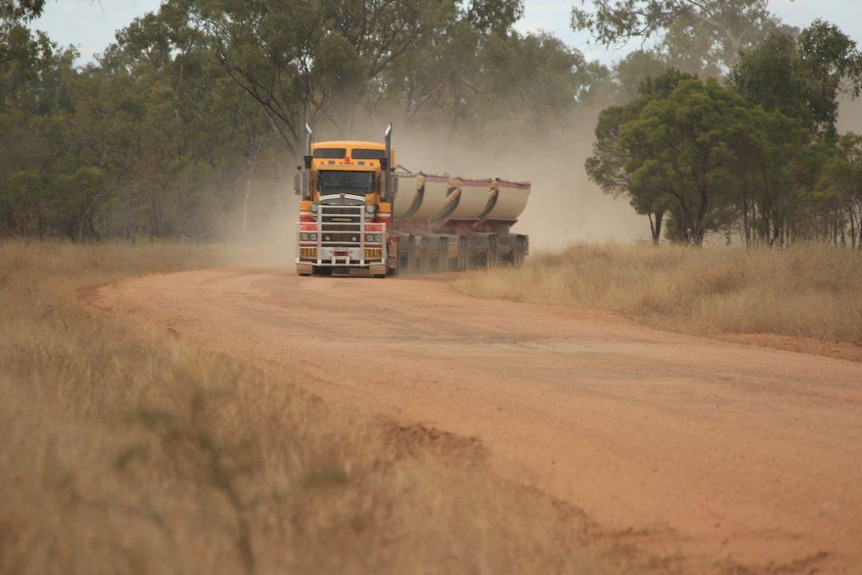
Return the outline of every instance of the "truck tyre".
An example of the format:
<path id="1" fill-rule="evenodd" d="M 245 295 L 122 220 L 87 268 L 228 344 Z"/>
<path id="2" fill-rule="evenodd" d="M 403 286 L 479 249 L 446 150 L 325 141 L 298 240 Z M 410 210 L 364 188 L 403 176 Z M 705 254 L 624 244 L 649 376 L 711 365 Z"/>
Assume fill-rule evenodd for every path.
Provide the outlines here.
<path id="1" fill-rule="evenodd" d="M 442 272 L 448 271 L 448 238 L 440 237 L 438 245 L 437 271 Z"/>
<path id="2" fill-rule="evenodd" d="M 430 272 L 431 264 L 431 242 L 430 238 L 424 237 L 420 241 L 420 255 L 419 268 L 421 273 L 425 274 Z"/>
<path id="3" fill-rule="evenodd" d="M 488 248 L 486 262 L 486 267 L 491 268 L 496 267 L 498 263 L 498 258 L 497 239 L 496 235 L 492 235 L 488 237 Z"/>
<path id="4" fill-rule="evenodd" d="M 525 259 L 527 246 L 524 236 L 518 235 L 515 239 L 515 243 L 513 251 L 513 267 L 518 268 L 522 266 Z"/>
<path id="5" fill-rule="evenodd" d="M 457 271 L 465 271 L 470 267 L 469 247 L 467 238 L 463 236 L 459 238 L 457 264 Z"/>

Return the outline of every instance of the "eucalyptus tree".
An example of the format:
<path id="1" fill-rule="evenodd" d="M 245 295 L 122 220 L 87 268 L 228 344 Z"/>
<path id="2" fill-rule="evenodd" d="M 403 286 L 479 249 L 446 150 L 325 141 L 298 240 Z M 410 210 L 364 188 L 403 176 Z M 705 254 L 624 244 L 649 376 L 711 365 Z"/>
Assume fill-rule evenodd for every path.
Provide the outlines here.
<path id="1" fill-rule="evenodd" d="M 669 64 L 668 59 L 656 50 L 648 49 L 641 49 L 630 52 L 613 66 L 613 75 L 616 91 L 616 95 L 619 102 L 628 103 L 642 96 L 643 83 L 650 78 L 657 78 L 663 75 L 669 69 L 675 68 Z"/>
<path id="2" fill-rule="evenodd" d="M 792 239 L 834 239 L 843 235 L 845 226 L 850 228 L 851 242 L 857 227 L 847 199 L 842 195 L 847 186 L 834 185 L 834 177 L 825 183 L 823 172 L 828 167 L 834 175 L 846 150 L 836 149 L 839 138 L 836 125 L 840 96 L 847 94 L 858 97 L 862 83 L 862 59 L 854 43 L 834 25 L 817 21 L 797 35 L 779 31 L 771 33 L 761 45 L 743 52 L 730 77 L 731 85 L 750 102 L 773 114 L 780 114 L 785 120 L 774 119 L 770 140 L 763 145 L 772 149 L 772 157 L 795 158 L 776 172 L 774 163 L 751 164 L 749 174 L 771 174 L 770 179 L 753 188 L 744 209 L 747 239 L 773 244 Z M 800 128 L 807 133 L 800 136 Z"/>
<path id="3" fill-rule="evenodd" d="M 390 102 L 400 98 L 403 113 L 411 118 L 440 106 L 447 110 L 460 105 L 462 98 L 450 94 L 465 89 L 466 79 L 458 70 L 461 64 L 469 64 L 482 38 L 495 34 L 506 36 L 523 12 L 523 0 L 436 0 L 432 2 L 417 0 L 350 0 L 338 2 L 298 0 L 282 0 L 252 3 L 240 0 L 198 0 L 193 3 L 196 23 L 213 41 L 215 53 L 225 72 L 263 108 L 290 155 L 299 155 L 306 122 L 322 126 L 322 130 L 337 134 L 352 132 L 357 118 L 391 109 Z"/>
<path id="4" fill-rule="evenodd" d="M 662 236 L 664 220 L 671 202 L 665 186 L 660 183 L 634 178 L 634 172 L 637 166 L 645 161 L 646 150 L 633 145 L 628 133 L 629 125 L 638 118 L 645 106 L 652 100 L 669 97 L 681 81 L 695 78 L 677 70 L 669 69 L 653 77 L 648 76 L 638 81 L 637 97 L 626 104 L 607 108 L 600 113 L 596 127 L 592 155 L 586 160 L 585 165 L 588 176 L 601 187 L 604 192 L 616 198 L 625 197 L 639 215 L 648 215 L 653 243 L 658 244 Z M 632 63 L 642 60 L 639 56 L 631 59 Z"/>
<path id="5" fill-rule="evenodd" d="M 131 236 L 141 233 L 153 236 L 207 237 L 213 234 L 212 214 L 220 211 L 231 180 L 240 171 L 241 147 L 231 124 L 232 98 L 222 99 L 223 88 L 229 86 L 212 54 L 208 39 L 189 23 L 188 2 L 164 2 L 158 13 L 148 13 L 117 33 L 116 43 L 110 46 L 95 64 L 83 67 L 77 87 L 77 129 L 86 145 L 85 151 L 104 171 L 104 183 L 113 191 L 110 201 L 111 214 L 105 221 L 114 234 Z"/>
<path id="6" fill-rule="evenodd" d="M 21 20 L 28 21 L 32 20 L 39 16 L 42 12 L 47 0 L 0 0 L 0 18 Z"/>
<path id="7" fill-rule="evenodd" d="M 0 115 L 0 225 L 15 234 L 44 236 L 51 233 L 47 204 L 49 200 L 50 172 L 57 168 L 58 159 L 63 155 L 61 114 L 67 111 L 68 105 L 62 80 L 63 68 L 69 67 L 74 53 L 70 51 L 60 52 L 44 33 L 31 31 L 24 20 L 31 18 L 36 8 L 31 4 L 7 3 L 2 6 L 0 24 Z"/>
<path id="8" fill-rule="evenodd" d="M 840 226 L 835 237 L 841 244 L 846 244 L 849 236 L 849 246 L 862 249 L 862 136 L 853 133 L 849 133 L 840 137 L 835 146 L 833 155 L 825 165 L 817 187 L 818 199 L 834 208 L 837 222 Z"/>
<path id="9" fill-rule="evenodd" d="M 829 140 L 835 141 L 838 135 L 836 127 L 840 95 L 848 93 L 854 97 L 858 97 L 862 88 L 862 57 L 854 42 L 835 25 L 817 19 L 814 23 L 801 32 L 798 40 L 800 65 L 803 76 L 803 89 L 815 123 L 819 132 Z"/>
<path id="10" fill-rule="evenodd" d="M 306 121 L 316 124 L 322 119 L 341 129 L 343 121 L 333 112 L 338 104 L 355 104 L 362 101 L 367 85 L 411 47 L 422 34 L 438 30 L 446 17 L 446 7 L 438 3 L 387 1 L 310 2 L 303 0 L 285 0 L 269 2 L 247 2 L 243 0 L 198 0 L 193 7 L 198 27 L 213 41 L 215 56 L 225 72 L 263 108 L 291 156 L 299 155 Z"/>
<path id="11" fill-rule="evenodd" d="M 595 79 L 596 70 L 588 67 L 582 54 L 569 48 L 556 37 L 543 33 L 521 35 L 514 33 L 506 37 L 494 34 L 485 41 L 478 55 L 482 73 L 475 76 L 472 83 L 475 87 L 473 117 L 467 124 L 473 132 L 493 141 L 503 139 L 508 141 L 512 132 L 524 136 L 540 137 L 572 114 L 579 102 L 587 102 L 591 96 L 590 91 Z"/>
<path id="12" fill-rule="evenodd" d="M 769 32 L 782 27 L 780 21 L 769 9 L 770 0 L 581 0 L 580 7 L 572 8 L 571 25 L 574 30 L 587 30 L 599 44 L 606 46 L 623 44 L 633 39 L 657 39 L 660 50 L 670 57 L 670 65 L 691 72 L 707 75 L 718 75 L 733 67 L 741 50 L 758 45 Z"/>
<path id="13" fill-rule="evenodd" d="M 798 36 L 784 32 L 773 32 L 758 46 L 742 52 L 739 61 L 730 74 L 731 84 L 749 101 L 798 119 L 812 130 L 831 141 L 837 140 L 837 119 L 840 96 L 848 94 L 856 98 L 862 89 L 862 56 L 856 48 L 856 44 L 836 26 L 818 20 L 802 31 Z"/>
<path id="14" fill-rule="evenodd" d="M 39 32 L 35 33 L 36 39 L 27 24 L 42 14 L 46 0 L 0 0 L 0 66 L 6 65 L 11 61 L 22 58 L 30 59 L 40 51 L 46 51 L 50 53 L 50 44 L 46 34 Z"/>
<path id="15" fill-rule="evenodd" d="M 814 125 L 813 113 L 806 99 L 805 80 L 802 69 L 799 46 L 796 36 L 783 32 L 773 32 L 758 46 L 742 53 L 738 62 L 729 76 L 730 84 L 751 103 L 759 105 L 770 111 L 778 111 L 790 117 L 796 118 L 806 126 L 813 129 Z"/>
<path id="16" fill-rule="evenodd" d="M 702 80 L 670 69 L 663 76 L 643 82 L 640 99 L 623 106 L 610 108 L 602 112 L 597 128 L 593 154 L 586 162 L 587 174 L 608 193 L 626 197 L 638 213 L 651 215 L 653 241 L 658 242 L 662 232 L 662 219 L 667 213 L 666 234 L 672 241 L 700 246 L 709 232 L 729 232 L 739 215 L 739 201 L 744 181 L 739 178 L 751 154 L 766 157 L 759 143 L 769 138 L 764 131 L 769 127 L 757 117 L 763 111 L 754 108 L 735 92 L 712 79 Z"/>

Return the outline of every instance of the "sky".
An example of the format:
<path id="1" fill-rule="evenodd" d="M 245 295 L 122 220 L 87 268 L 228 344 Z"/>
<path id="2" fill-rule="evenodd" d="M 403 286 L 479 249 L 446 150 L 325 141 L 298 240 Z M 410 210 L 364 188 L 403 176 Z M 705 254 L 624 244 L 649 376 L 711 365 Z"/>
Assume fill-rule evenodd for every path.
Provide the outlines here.
<path id="1" fill-rule="evenodd" d="M 82 63 L 92 62 L 95 55 L 103 52 L 114 39 L 115 31 L 125 28 L 134 18 L 159 10 L 160 0 L 49 0 L 41 18 L 34 23 L 34 28 L 46 31 L 50 38 L 62 46 L 74 45 L 80 51 Z M 574 33 L 569 26 L 571 8 L 582 0 L 525 0 L 525 16 L 515 27 L 521 33 L 543 31 L 548 32 L 561 39 L 568 45 L 581 51 L 588 59 L 610 64 L 624 56 L 626 49 L 605 50 L 590 44 L 588 35 Z M 786 23 L 803 29 L 818 18 L 836 25 L 862 48 L 862 3 L 858 0 L 772 0 L 769 7 Z"/>

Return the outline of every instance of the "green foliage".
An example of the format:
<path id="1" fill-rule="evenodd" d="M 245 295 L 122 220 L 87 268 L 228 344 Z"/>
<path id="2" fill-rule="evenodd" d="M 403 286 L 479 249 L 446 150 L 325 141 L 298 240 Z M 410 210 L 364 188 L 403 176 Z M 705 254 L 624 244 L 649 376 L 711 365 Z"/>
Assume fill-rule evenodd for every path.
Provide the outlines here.
<path id="1" fill-rule="evenodd" d="M 668 56 L 668 65 L 694 73 L 713 75 L 733 66 L 740 50 L 758 45 L 767 34 L 780 26 L 778 19 L 769 11 L 769 0 L 593 0 L 589 2 L 581 0 L 581 6 L 591 3 L 592 9 L 573 7 L 571 25 L 574 30 L 588 30 L 598 43 L 607 46 L 625 42 L 633 38 L 659 37 L 662 52 Z"/>
<path id="2" fill-rule="evenodd" d="M 658 50 L 635 52 L 617 66 L 615 74 L 621 90 L 643 76 L 637 95 L 624 106 L 608 108 L 599 116 L 593 155 L 586 161 L 587 174 L 609 194 L 627 197 L 637 212 L 649 215 L 654 242 L 660 240 L 663 217 L 669 216 L 665 229 L 668 240 L 699 245 L 708 234 L 739 235 L 746 244 L 780 245 L 802 240 L 821 240 L 858 246 L 860 214 L 849 175 L 857 145 L 852 138 L 839 138 L 836 128 L 839 95 L 846 92 L 857 96 L 862 88 L 862 61 L 854 43 L 836 27 L 817 20 L 797 36 L 777 27 L 758 46 L 742 51 L 730 75 L 729 88 L 711 80 L 704 82 L 672 70 L 656 76 L 654 72 L 673 60 L 672 54 Z M 616 4 L 602 3 L 597 15 L 608 25 L 613 11 L 617 27 L 605 34 L 654 33 L 663 25 L 671 38 L 673 24 L 661 18 L 683 7 L 684 2 L 644 3 L 660 10 L 642 20 L 626 20 L 638 2 Z M 697 4 L 704 13 L 714 5 Z M 748 10 L 737 5 L 740 15 Z M 742 2 L 752 10 L 756 4 Z"/>
<path id="3" fill-rule="evenodd" d="M 523 16 L 524 10 L 523 0 L 470 0 L 465 8 L 467 21 L 476 29 L 484 33 L 492 32 L 504 35 L 509 33 L 513 25 Z"/>
<path id="4" fill-rule="evenodd" d="M 856 48 L 856 43 L 844 34 L 834 25 L 818 20 L 800 33 L 799 41 L 801 66 L 803 73 L 804 90 L 815 121 L 821 133 L 831 140 L 835 140 L 837 136 L 836 126 L 838 110 L 838 95 L 846 90 L 854 96 L 858 96 L 862 87 L 862 56 Z"/>
<path id="5" fill-rule="evenodd" d="M 708 233 L 739 231 L 748 242 L 775 244 L 798 238 L 826 238 L 859 244 L 859 213 L 848 171 L 858 145 L 840 139 L 835 129 L 838 96 L 862 90 L 862 62 L 854 44 L 834 26 L 818 22 L 794 37 L 768 12 L 768 0 L 709 1 L 655 0 L 599 1 L 573 11 L 576 26 L 590 29 L 603 44 L 637 35 L 661 37 L 655 47 L 631 53 L 613 69 L 585 61 L 583 55 L 549 34 L 519 34 L 512 29 L 523 13 L 523 0 L 349 0 L 342 2 L 207 0 L 169 0 L 123 29 L 96 63 L 77 67 L 75 50 L 60 50 L 46 35 L 26 27 L 43 6 L 41 0 L 0 1 L 0 234 L 85 240 L 113 237 L 172 237 L 198 240 L 240 237 L 280 214 L 294 199 L 286 194 L 307 121 L 324 137 L 359 137 L 392 120 L 403 130 L 462 140 L 492 152 L 512 137 L 544 137 L 613 102 L 599 117 L 593 157 L 587 161 L 587 172 L 607 193 L 627 198 L 638 213 L 649 216 L 655 242 L 663 236 L 698 245 Z M 729 69 L 743 47 L 739 64 L 732 69 L 731 89 L 686 73 L 719 74 Z"/>
<path id="6" fill-rule="evenodd" d="M 835 26 L 817 20 L 797 37 L 785 32 L 774 32 L 759 46 L 743 53 L 730 78 L 733 85 L 750 101 L 797 119 L 824 137 L 833 141 L 838 137 L 836 128 L 839 96 L 846 92 L 858 97 L 862 85 L 862 56 L 853 42 Z"/>
<path id="7" fill-rule="evenodd" d="M 724 229 L 733 213 L 732 203 L 728 201 L 736 182 L 730 171 L 737 160 L 732 144 L 745 136 L 749 127 L 747 106 L 739 96 L 710 79 L 705 82 L 695 79 L 683 79 L 667 97 L 650 99 L 634 120 L 628 123 L 624 135 L 624 145 L 639 153 L 629 165 L 633 190 L 659 190 L 672 216 L 670 223 L 671 239 L 700 246 L 706 233 Z"/>
<path id="8" fill-rule="evenodd" d="M 46 0 L 0 0 L 0 18 L 29 21 L 37 17 L 42 13 Z"/>
<path id="9" fill-rule="evenodd" d="M 570 50 L 558 38 L 545 34 L 521 36 L 514 33 L 507 37 L 493 35 L 486 39 L 479 54 L 480 68 L 486 72 L 475 76 L 480 80 L 474 85 L 473 118 L 469 124 L 475 131 L 506 138 L 506 134 L 517 132 L 527 137 L 544 135 L 560 117 L 574 108 L 577 99 L 588 97 L 590 72 L 581 54 Z"/>
<path id="10" fill-rule="evenodd" d="M 691 76 L 672 69 L 653 79 L 648 77 L 641 83 L 638 92 L 640 97 L 627 105 L 608 108 L 601 113 L 595 132 L 594 154 L 586 160 L 587 175 L 606 192 L 618 197 L 626 196 L 638 214 L 649 215 L 653 242 L 658 243 L 661 237 L 664 217 L 670 206 L 670 199 L 662 182 L 658 179 L 648 177 L 648 171 L 642 171 L 636 180 L 634 176 L 637 167 L 647 160 L 648 151 L 630 138 L 629 125 L 638 119 L 650 101 L 669 97 L 681 81 L 695 79 Z M 644 167 L 655 170 L 657 164 L 653 163 Z"/>
<path id="11" fill-rule="evenodd" d="M 862 137 L 849 132 L 839 139 L 830 159 L 826 162 L 816 188 L 819 202 L 827 207 L 833 215 L 833 232 L 835 239 L 843 245 L 862 248 Z"/>
<path id="12" fill-rule="evenodd" d="M 813 126 L 814 121 L 809 107 L 805 99 L 804 81 L 797 39 L 791 34 L 780 32 L 773 32 L 757 48 L 743 53 L 737 65 L 732 71 L 730 77 L 731 84 L 750 102 L 761 105 L 767 110 L 777 111 L 787 116 L 798 119 L 808 126 Z"/>
<path id="13" fill-rule="evenodd" d="M 805 184 L 823 162 L 810 156 L 810 134 L 794 119 L 749 103 L 736 92 L 712 79 L 703 81 L 671 69 L 658 78 L 645 80 L 640 87 L 640 98 L 625 106 L 608 108 L 599 117 L 593 154 L 586 162 L 587 173 L 606 193 L 627 197 L 638 213 L 650 215 L 654 242 L 660 241 L 663 217 L 668 214 L 667 237 L 672 241 L 700 245 L 708 234 L 740 232 L 747 243 L 760 242 L 772 244 L 784 241 L 794 229 L 792 225 L 806 203 Z"/>
<path id="14" fill-rule="evenodd" d="M 511 28 L 523 13 L 523 0 L 445 0 L 438 2 L 387 0 L 333 2 L 250 2 L 235 0 L 165 0 L 156 12 L 144 15 L 119 32 L 97 63 L 75 67 L 75 51 L 60 52 L 43 33 L 29 31 L 21 22 L 34 13 L 32 2 L 11 3 L 3 21 L 8 37 L 0 49 L 0 145 L 0 234 L 61 236 L 79 240 L 106 237 L 176 237 L 194 239 L 238 237 L 277 213 L 293 199 L 285 194 L 307 121 L 321 134 L 351 137 L 373 117 L 398 122 L 404 130 L 430 128 L 452 137 L 465 134 L 503 141 L 512 129 L 538 133 L 590 97 L 590 88 L 605 70 L 587 66 L 581 54 L 548 35 L 518 35 Z"/>

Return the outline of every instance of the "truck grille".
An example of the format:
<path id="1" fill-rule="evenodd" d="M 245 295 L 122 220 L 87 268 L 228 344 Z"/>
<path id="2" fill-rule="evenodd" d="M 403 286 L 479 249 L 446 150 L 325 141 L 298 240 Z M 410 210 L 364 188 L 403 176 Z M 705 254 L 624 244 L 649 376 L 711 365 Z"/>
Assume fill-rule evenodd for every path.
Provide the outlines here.
<path id="1" fill-rule="evenodd" d="M 356 203 L 352 205 L 339 204 L 318 204 L 312 221 L 308 220 L 297 222 L 298 230 L 297 263 L 322 267 L 357 267 L 380 266 L 387 257 L 386 244 L 386 223 L 375 222 L 373 215 L 368 214 L 365 204 Z"/>
<path id="2" fill-rule="evenodd" d="M 364 205 L 346 206 L 342 205 L 336 206 L 320 204 L 318 215 L 321 233 L 321 245 L 326 246 L 333 246 L 358 247 L 362 241 L 362 234 L 364 219 Z"/>

